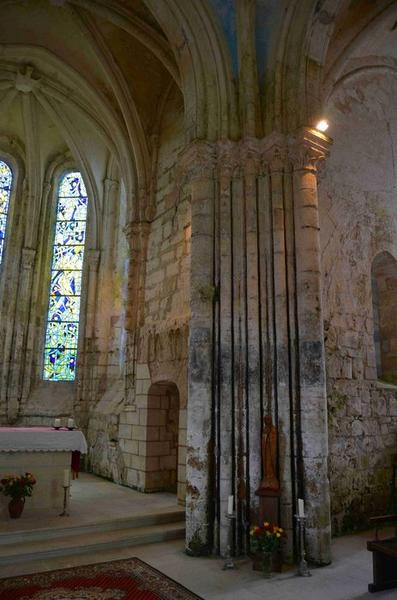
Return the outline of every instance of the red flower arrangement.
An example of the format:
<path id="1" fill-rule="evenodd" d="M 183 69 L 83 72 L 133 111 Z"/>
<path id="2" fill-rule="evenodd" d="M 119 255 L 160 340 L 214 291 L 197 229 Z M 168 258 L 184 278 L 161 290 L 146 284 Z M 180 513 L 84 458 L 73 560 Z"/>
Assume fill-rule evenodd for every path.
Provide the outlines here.
<path id="1" fill-rule="evenodd" d="M 276 525 L 269 522 L 265 521 L 262 527 L 258 526 L 254 526 L 250 531 L 251 541 L 251 548 L 254 553 L 274 552 L 279 548 L 281 543 L 287 536 L 284 530 Z"/>
<path id="2" fill-rule="evenodd" d="M 18 476 L 14 475 L 8 475 L 0 480 L 0 492 L 4 493 L 4 495 L 9 496 L 13 499 L 18 499 L 27 497 L 32 495 L 33 487 L 36 483 L 36 479 L 32 474 L 27 472 L 25 475 Z"/>

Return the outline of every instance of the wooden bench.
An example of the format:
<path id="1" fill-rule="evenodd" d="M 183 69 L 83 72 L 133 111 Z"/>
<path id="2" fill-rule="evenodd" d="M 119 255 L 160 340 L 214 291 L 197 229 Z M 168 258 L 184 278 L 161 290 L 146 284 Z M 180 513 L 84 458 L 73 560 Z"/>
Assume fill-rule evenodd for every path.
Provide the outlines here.
<path id="1" fill-rule="evenodd" d="M 379 539 L 379 531 L 382 526 L 393 524 L 397 524 L 397 514 L 370 518 L 370 524 L 375 525 L 375 540 L 367 542 L 367 549 L 372 552 L 373 562 L 373 583 L 368 585 L 369 592 L 375 592 L 392 588 L 397 587 L 397 526 L 394 536 L 383 540 Z"/>

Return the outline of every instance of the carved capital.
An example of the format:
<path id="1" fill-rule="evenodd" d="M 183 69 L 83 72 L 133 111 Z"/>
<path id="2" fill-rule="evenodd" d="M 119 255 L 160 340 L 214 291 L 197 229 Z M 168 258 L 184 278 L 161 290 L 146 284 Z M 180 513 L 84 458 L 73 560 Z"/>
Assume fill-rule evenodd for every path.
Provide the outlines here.
<path id="1" fill-rule="evenodd" d="M 217 151 L 217 163 L 218 173 L 220 177 L 231 178 L 239 165 L 239 156 L 238 147 L 236 143 L 229 140 L 218 142 Z"/>
<path id="2" fill-rule="evenodd" d="M 108 195 L 113 192 L 113 193 L 117 193 L 119 189 L 119 182 L 120 181 L 109 178 L 105 178 L 103 181 L 105 194 Z"/>
<path id="3" fill-rule="evenodd" d="M 36 252 L 36 250 L 32 248 L 24 247 L 22 250 L 22 268 L 28 270 L 33 268 Z"/>
<path id="4" fill-rule="evenodd" d="M 289 140 L 289 156 L 295 170 L 309 170 L 316 171 L 318 163 L 326 159 L 329 154 L 332 143 L 332 139 L 323 133 L 313 128 L 306 127 L 297 133 L 294 137 Z"/>
<path id="5" fill-rule="evenodd" d="M 126 236 L 130 252 L 130 258 L 133 260 L 138 260 L 146 250 L 150 229 L 150 223 L 146 221 L 132 221 L 126 225 L 123 230 Z"/>
<path id="6" fill-rule="evenodd" d="M 255 138 L 247 138 L 240 144 L 240 155 L 241 167 L 245 174 L 255 176 L 259 175 L 261 171 L 263 166 L 261 149 L 259 140 Z"/>
<path id="7" fill-rule="evenodd" d="M 179 155 L 178 175 L 182 180 L 187 181 L 212 178 L 214 174 L 214 169 L 216 165 L 216 148 L 214 144 L 204 141 L 195 141 L 187 146 Z"/>
<path id="8" fill-rule="evenodd" d="M 279 172 L 284 170 L 288 165 L 288 153 L 285 135 L 275 132 L 264 138 L 263 151 L 263 159 L 268 168 L 272 172 Z"/>

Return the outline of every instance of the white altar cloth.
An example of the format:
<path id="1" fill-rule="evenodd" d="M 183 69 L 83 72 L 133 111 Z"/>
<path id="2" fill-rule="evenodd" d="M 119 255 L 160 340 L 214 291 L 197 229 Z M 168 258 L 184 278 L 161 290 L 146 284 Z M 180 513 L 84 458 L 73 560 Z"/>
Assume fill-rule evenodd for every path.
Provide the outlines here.
<path id="1" fill-rule="evenodd" d="M 71 430 L 63 429 L 57 430 L 47 427 L 0 427 L 0 452 L 67 452 L 78 451 L 83 454 L 87 454 L 87 444 L 83 433 L 78 430 Z"/>
<path id="2" fill-rule="evenodd" d="M 65 470 L 71 470 L 72 451 L 78 451 L 84 454 L 87 453 L 87 445 L 83 432 L 76 430 L 70 431 L 66 429 L 55 430 L 49 427 L 0 427 L 0 479 L 8 474 L 15 474 L 20 475 L 30 471 L 35 477 L 37 482 L 33 489 L 32 497 L 27 497 L 23 514 L 21 518 L 28 517 L 34 514 L 35 509 L 39 509 L 38 515 L 53 514 L 59 514 L 63 507 L 64 490 L 63 485 Z M 0 494 L 0 530 L 3 519 L 9 519 L 7 507 L 9 498 Z"/>

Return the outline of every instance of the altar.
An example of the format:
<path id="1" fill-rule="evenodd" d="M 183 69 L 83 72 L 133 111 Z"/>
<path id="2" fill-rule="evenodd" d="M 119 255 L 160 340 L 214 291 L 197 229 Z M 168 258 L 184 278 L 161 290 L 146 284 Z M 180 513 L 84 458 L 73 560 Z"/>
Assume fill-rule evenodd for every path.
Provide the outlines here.
<path id="1" fill-rule="evenodd" d="M 33 509 L 62 510 L 64 493 L 63 487 L 65 471 L 70 469 L 72 452 L 77 451 L 83 454 L 87 454 L 87 444 L 83 433 L 78 430 L 56 429 L 49 427 L 0 427 L 0 479 L 6 475 L 12 474 L 19 475 L 29 472 L 33 474 L 37 481 L 34 487 L 32 497 L 27 498 L 24 512 Z M 0 509 L 2 518 L 6 518 L 9 498 L 1 494 Z"/>

